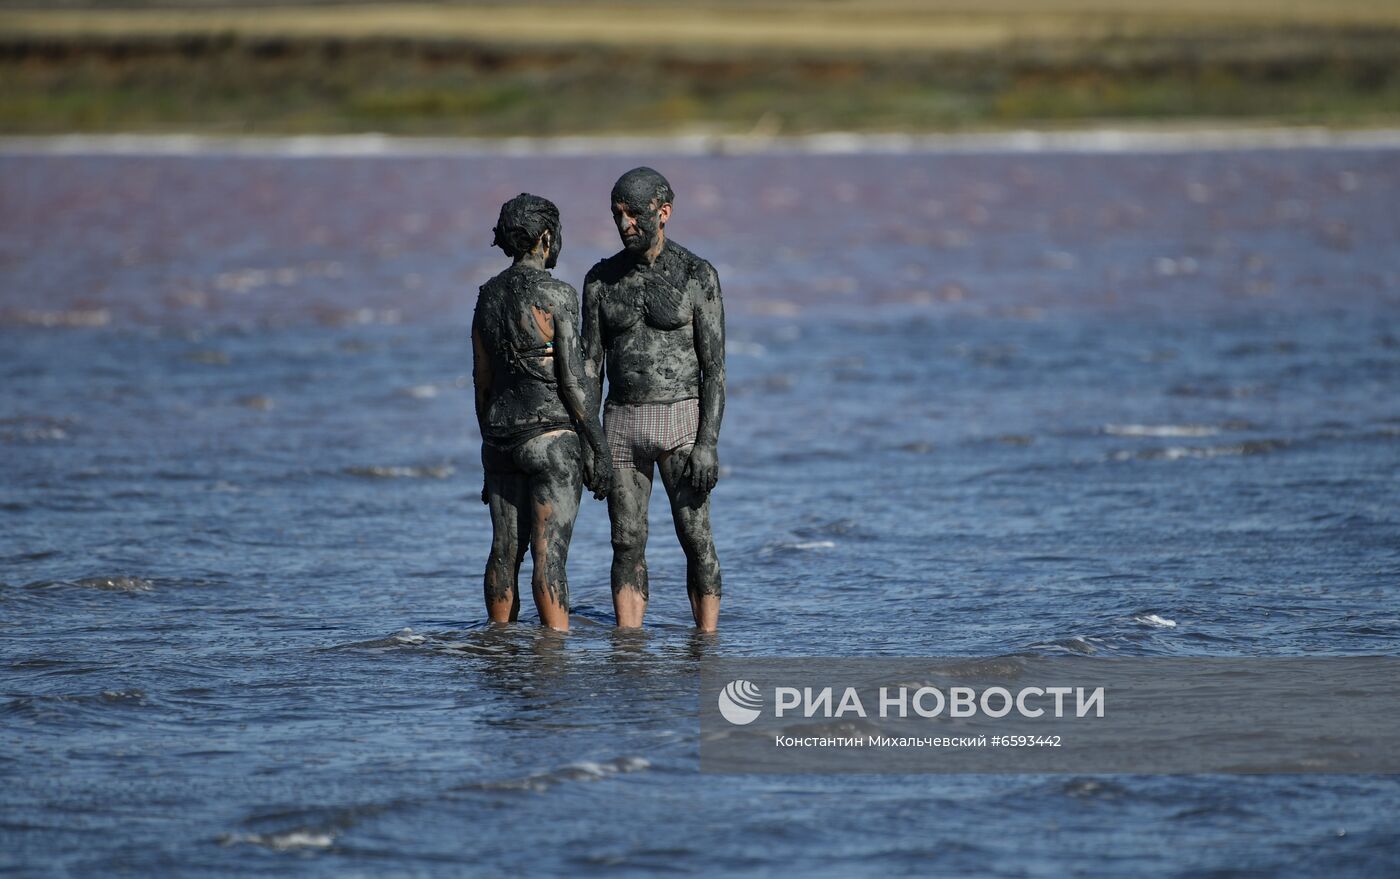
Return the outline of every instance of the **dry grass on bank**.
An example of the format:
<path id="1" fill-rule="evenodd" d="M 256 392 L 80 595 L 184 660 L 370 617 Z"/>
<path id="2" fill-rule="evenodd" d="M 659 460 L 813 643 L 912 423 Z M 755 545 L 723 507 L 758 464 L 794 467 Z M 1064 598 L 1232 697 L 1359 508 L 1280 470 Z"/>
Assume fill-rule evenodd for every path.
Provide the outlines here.
<path id="1" fill-rule="evenodd" d="M 22 9 L 19 0 L 0 0 L 0 131 L 395 132 L 421 134 L 508 135 L 847 130 L 904 131 L 1095 124 L 1108 120 L 1247 121 L 1355 126 L 1400 124 L 1400 0 L 1174 0 L 825 0 L 818 2 L 711 0 L 690 3 L 522 2 L 290 5 L 207 8 L 201 0 L 177 0 L 173 7 Z"/>

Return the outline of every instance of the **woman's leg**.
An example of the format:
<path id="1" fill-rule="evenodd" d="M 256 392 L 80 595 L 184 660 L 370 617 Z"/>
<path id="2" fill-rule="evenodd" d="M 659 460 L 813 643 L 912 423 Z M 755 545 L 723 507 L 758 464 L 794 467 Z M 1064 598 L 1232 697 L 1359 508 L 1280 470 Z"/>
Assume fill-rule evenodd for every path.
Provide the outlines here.
<path id="1" fill-rule="evenodd" d="M 582 472 L 579 437 L 572 429 L 545 434 L 528 441 L 517 451 L 516 460 L 527 473 L 530 517 L 529 538 L 533 564 L 532 589 L 542 624 L 552 629 L 567 630 L 569 626 L 569 604 L 566 565 L 573 527 L 578 512 L 582 488 Z"/>
<path id="2" fill-rule="evenodd" d="M 515 621 L 518 617 L 520 601 L 517 585 L 519 572 L 527 547 L 524 539 L 528 517 L 527 477 L 521 473 L 487 471 L 486 484 L 493 531 L 492 543 L 485 571 L 484 586 L 486 607 L 490 621 L 500 623 Z"/>

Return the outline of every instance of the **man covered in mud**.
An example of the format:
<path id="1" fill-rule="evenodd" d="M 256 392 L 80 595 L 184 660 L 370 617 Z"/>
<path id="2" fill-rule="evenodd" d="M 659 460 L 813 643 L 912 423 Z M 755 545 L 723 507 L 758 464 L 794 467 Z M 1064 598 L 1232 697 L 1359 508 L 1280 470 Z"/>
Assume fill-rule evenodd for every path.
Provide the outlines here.
<path id="1" fill-rule="evenodd" d="M 481 434 L 485 483 L 482 500 L 489 505 L 494 535 L 483 582 L 488 615 L 493 622 L 515 621 L 519 614 L 518 575 L 528 545 L 533 561 L 532 591 L 542 624 L 557 630 L 569 629 L 567 554 L 584 481 L 599 499 L 607 495 L 611 479 L 610 455 L 594 406 L 588 406 L 579 336 L 578 296 L 573 287 L 550 276 L 562 246 L 560 215 L 553 202 L 523 193 L 502 206 L 493 241 L 514 263 L 481 287 L 473 320 L 474 377 L 476 409 Z M 580 445 L 579 431 L 587 443 L 586 455 Z"/>
<path id="2" fill-rule="evenodd" d="M 712 266 L 666 236 L 674 195 L 667 180 L 651 168 L 639 167 L 625 173 L 611 192 L 612 211 L 624 249 L 594 266 L 587 275 L 584 291 L 583 345 L 593 391 L 600 396 L 604 376 L 609 384 L 603 420 L 612 457 L 613 480 L 608 502 L 613 550 L 611 584 L 618 627 L 641 627 L 649 595 L 645 552 L 654 466 L 660 471 L 678 536 L 687 559 L 687 588 L 695 623 L 704 632 L 717 627 L 721 592 L 721 574 L 710 526 L 709 495 L 718 480 L 717 446 L 725 399 L 724 317 L 718 276 Z"/>

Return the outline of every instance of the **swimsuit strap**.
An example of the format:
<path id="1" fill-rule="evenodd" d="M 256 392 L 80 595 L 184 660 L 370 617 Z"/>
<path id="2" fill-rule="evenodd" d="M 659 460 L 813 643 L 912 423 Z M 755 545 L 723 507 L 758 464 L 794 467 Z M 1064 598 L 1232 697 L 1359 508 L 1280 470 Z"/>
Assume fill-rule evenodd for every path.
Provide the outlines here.
<path id="1" fill-rule="evenodd" d="M 526 358 L 553 356 L 553 343 L 548 343 L 544 345 L 523 349 L 518 349 L 508 344 L 505 351 L 508 364 L 513 372 L 524 372 L 536 379 L 551 384 L 557 383 L 557 379 L 551 370 L 548 374 L 541 370 L 527 365 Z"/>

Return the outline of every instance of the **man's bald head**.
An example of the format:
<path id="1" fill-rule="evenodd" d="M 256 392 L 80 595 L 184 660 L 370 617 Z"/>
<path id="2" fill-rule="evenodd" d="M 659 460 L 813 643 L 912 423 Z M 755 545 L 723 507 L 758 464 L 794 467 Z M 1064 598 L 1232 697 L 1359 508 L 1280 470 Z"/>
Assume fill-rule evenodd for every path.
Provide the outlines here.
<path id="1" fill-rule="evenodd" d="M 643 166 L 628 171 L 619 178 L 612 189 L 611 197 L 613 204 L 625 204 L 634 215 L 655 210 L 664 204 L 673 204 L 674 193 L 668 181 L 660 173 L 649 167 Z"/>
<path id="2" fill-rule="evenodd" d="M 623 174 L 614 185 L 611 195 L 613 213 L 625 249 L 635 255 L 658 252 L 664 237 L 664 227 L 669 215 L 674 194 L 668 181 L 656 171 L 648 167 L 637 167 Z"/>

